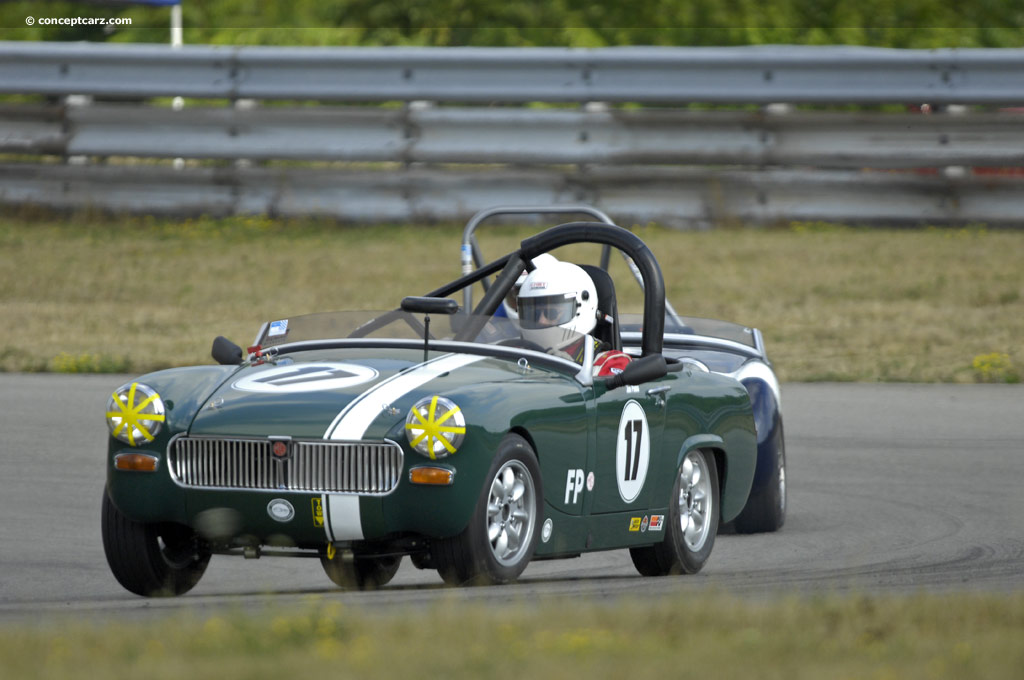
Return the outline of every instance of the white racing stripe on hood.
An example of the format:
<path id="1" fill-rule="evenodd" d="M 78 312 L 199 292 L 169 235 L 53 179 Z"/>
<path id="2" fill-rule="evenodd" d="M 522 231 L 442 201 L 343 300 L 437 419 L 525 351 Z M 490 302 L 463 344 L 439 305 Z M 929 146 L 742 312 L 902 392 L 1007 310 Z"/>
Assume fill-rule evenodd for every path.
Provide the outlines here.
<path id="1" fill-rule="evenodd" d="M 483 360 L 485 356 L 462 354 L 447 354 L 399 373 L 369 389 L 351 402 L 339 413 L 325 433 L 324 438 L 331 440 L 358 441 L 362 439 L 367 428 L 380 413 L 385 405 L 389 405 L 402 398 L 411 391 L 448 372 Z"/>
<path id="2" fill-rule="evenodd" d="M 377 384 L 352 401 L 337 415 L 323 437 L 328 440 L 357 441 L 362 439 L 368 427 L 381 412 L 384 406 L 392 404 L 413 390 L 451 371 L 484 360 L 485 356 L 462 354 L 447 354 L 399 373 Z M 326 514 L 325 531 L 329 541 L 362 540 L 364 536 L 362 531 L 358 496 L 338 494 L 323 494 L 322 499 Z"/>

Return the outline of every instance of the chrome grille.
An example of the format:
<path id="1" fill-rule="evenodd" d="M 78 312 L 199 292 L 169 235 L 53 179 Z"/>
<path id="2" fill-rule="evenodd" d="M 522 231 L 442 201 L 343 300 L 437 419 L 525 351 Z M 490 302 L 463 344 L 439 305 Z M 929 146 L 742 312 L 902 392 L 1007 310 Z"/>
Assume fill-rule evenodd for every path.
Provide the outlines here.
<path id="1" fill-rule="evenodd" d="M 179 437 L 172 442 L 169 449 L 169 467 L 172 477 L 183 485 L 191 487 L 284 490 L 353 493 L 368 495 L 383 495 L 393 490 L 399 481 L 403 462 L 403 450 L 393 442 L 354 442 L 298 441 L 288 442 L 288 455 L 281 460 L 272 454 L 273 441 L 261 439 L 227 439 L 200 437 Z"/>

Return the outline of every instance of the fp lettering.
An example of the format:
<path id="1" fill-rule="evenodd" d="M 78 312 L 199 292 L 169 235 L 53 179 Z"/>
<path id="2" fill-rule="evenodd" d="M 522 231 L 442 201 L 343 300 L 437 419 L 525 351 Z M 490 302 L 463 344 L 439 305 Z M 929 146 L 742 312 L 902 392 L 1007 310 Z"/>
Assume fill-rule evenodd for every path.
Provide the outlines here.
<path id="1" fill-rule="evenodd" d="M 569 469 L 567 475 L 567 479 L 564 503 L 570 505 L 570 494 L 572 497 L 571 504 L 576 505 L 579 493 L 582 491 L 584 482 L 584 473 L 582 469 Z"/>

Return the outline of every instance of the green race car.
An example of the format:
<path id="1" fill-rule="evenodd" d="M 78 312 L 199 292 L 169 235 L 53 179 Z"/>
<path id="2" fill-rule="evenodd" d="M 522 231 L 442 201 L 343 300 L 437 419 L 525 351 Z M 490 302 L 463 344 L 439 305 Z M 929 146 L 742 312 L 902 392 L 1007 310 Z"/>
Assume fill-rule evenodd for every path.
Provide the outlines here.
<path id="1" fill-rule="evenodd" d="M 517 578 L 532 559 L 571 557 L 590 551 L 628 548 L 639 573 L 649 575 L 699 572 L 711 554 L 719 524 L 735 519 L 746 507 L 757 465 L 758 439 L 749 393 L 740 381 L 663 353 L 666 314 L 663 277 L 655 257 L 642 241 L 626 229 L 602 223 L 578 222 L 556 226 L 522 242 L 520 248 L 392 311 L 309 315 L 265 323 L 247 353 L 222 337 L 213 342 L 216 365 L 172 369 L 148 374 L 117 389 L 105 412 L 110 430 L 102 523 L 105 552 L 114 577 L 129 591 L 145 596 L 182 594 L 197 584 L 213 554 L 318 556 L 330 580 L 347 587 L 378 587 L 388 583 L 407 554 L 417 567 L 436 569 L 447 583 L 505 583 Z M 634 263 L 644 285 L 642 320 L 624 355 L 611 278 L 596 285 L 599 321 L 589 333 L 569 338 L 580 350 L 576 356 L 531 342 L 529 322 L 500 315 L 499 307 L 540 254 L 576 243 L 596 243 L 622 251 Z M 471 312 L 455 302 L 464 289 L 487 279 L 491 284 Z M 616 352 L 623 361 L 607 375 L 599 365 L 602 351 Z"/>

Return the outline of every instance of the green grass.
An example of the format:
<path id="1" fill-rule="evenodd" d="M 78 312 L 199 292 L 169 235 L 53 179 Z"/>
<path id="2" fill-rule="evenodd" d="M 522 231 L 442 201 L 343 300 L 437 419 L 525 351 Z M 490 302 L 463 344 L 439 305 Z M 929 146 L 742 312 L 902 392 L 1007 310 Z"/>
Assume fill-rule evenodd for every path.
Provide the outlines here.
<path id="1" fill-rule="evenodd" d="M 1024 594 L 994 595 L 830 596 L 744 600 L 729 596 L 691 593 L 651 600 L 630 598 L 603 603 L 558 601 L 541 604 L 507 602 L 501 606 L 450 600 L 418 609 L 350 609 L 331 596 L 313 599 L 289 609 L 206 615 L 184 614 L 142 622 L 49 623 L 42 627 L 0 627 L 0 660 L 6 677 L 28 680 L 36 678 L 166 678 L 283 677 L 382 678 L 423 677 L 512 679 L 570 677 L 599 678 L 783 678 L 787 680 L 845 678 L 1019 678 L 1024 664 Z"/>
<path id="2" fill-rule="evenodd" d="M 262 321 L 316 311 L 393 308 L 404 294 L 421 294 L 459 275 L 460 225 L 356 227 L 312 220 L 286 221 L 257 218 L 204 219 L 179 222 L 151 219 L 80 217 L 62 219 L 38 216 L 0 216 L 0 371 L 140 372 L 169 366 L 208 363 L 210 342 L 219 333 L 247 346 Z M 670 298 L 681 314 L 732 320 L 761 328 L 782 380 L 1018 382 L 1024 365 L 1024 277 L 1020 269 L 1024 232 L 990 231 L 983 228 L 904 230 L 855 229 L 816 224 L 799 224 L 773 229 L 734 228 L 685 233 L 647 225 L 635 229 L 657 255 L 664 271 Z M 497 257 L 537 227 L 485 226 L 480 232 L 486 254 Z M 631 282 L 619 285 L 620 310 L 639 310 L 639 293 Z M 596 261 L 596 249 L 578 248 L 568 258 Z M 624 267 L 616 261 L 612 274 L 624 279 Z"/>

